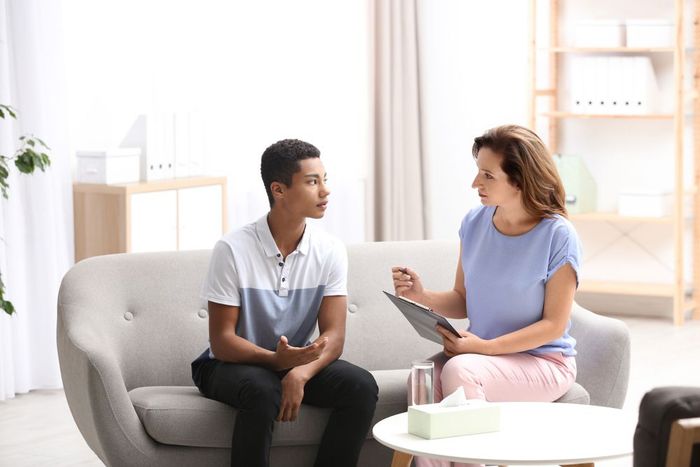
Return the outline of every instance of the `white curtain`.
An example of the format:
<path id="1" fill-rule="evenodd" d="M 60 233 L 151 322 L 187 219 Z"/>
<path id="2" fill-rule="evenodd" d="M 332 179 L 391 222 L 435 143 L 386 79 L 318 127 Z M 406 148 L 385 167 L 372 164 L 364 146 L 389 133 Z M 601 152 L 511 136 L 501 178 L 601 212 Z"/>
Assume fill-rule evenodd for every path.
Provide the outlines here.
<path id="1" fill-rule="evenodd" d="M 6 296 L 18 310 L 12 318 L 0 311 L 0 401 L 33 389 L 61 387 L 56 347 L 56 302 L 60 280 L 72 263 L 73 253 L 71 174 L 61 33 L 61 2 L 54 0 L 0 0 L 0 103 L 12 105 L 18 112 L 18 121 L 0 120 L 0 153 L 7 156 L 13 155 L 18 146 L 18 137 L 23 134 L 34 134 L 49 144 L 52 164 L 45 174 L 40 172 L 30 175 L 18 175 L 14 169 L 10 179 L 9 199 L 0 202 L 0 261 L 0 267 L 6 287 Z"/>
<path id="2" fill-rule="evenodd" d="M 424 136 L 421 99 L 420 16 L 418 0 L 375 0 L 374 4 L 374 89 L 374 143 L 371 190 L 369 207 L 373 210 L 374 240 L 413 240 L 426 238 L 428 230 L 426 211 L 428 192 L 424 145 Z"/>

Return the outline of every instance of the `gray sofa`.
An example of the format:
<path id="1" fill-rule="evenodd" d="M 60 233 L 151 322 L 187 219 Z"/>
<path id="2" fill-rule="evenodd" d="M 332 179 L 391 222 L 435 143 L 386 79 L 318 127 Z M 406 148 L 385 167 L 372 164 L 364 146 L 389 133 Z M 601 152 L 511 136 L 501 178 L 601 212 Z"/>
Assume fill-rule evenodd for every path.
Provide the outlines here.
<path id="1" fill-rule="evenodd" d="M 85 440 L 105 464 L 115 466 L 162 466 L 227 465 L 235 409 L 201 396 L 191 382 L 189 364 L 207 345 L 207 312 L 200 307 L 198 292 L 208 264 L 209 251 L 182 252 L 115 255 L 90 258 L 75 265 L 64 277 L 58 300 L 58 347 L 62 377 L 70 410 Z M 380 292 L 391 288 L 390 266 L 408 264 L 420 271 L 428 288 L 450 288 L 453 282 L 458 245 L 450 241 L 362 243 L 349 247 L 349 299 L 346 342 L 343 358 L 371 370 L 381 389 L 374 422 L 406 410 L 406 380 L 411 360 L 435 354 L 440 347 L 417 336 L 408 323 Z M 600 316 L 575 306 L 572 333 L 578 341 L 578 383 L 561 401 L 621 407 L 626 393 L 629 367 L 629 334 L 623 322 Z M 297 466 L 311 465 L 328 413 L 324 410 L 304 405 L 296 422 L 276 424 L 271 455 L 272 465 Z M 392 453 L 368 436 L 360 461 L 361 466 L 389 465 Z"/>

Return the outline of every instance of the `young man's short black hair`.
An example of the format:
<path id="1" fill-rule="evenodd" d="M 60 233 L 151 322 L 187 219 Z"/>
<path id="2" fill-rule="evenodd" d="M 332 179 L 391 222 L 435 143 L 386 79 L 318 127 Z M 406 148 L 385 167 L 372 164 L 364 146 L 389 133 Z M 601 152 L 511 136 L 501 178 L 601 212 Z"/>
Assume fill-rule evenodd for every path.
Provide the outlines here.
<path id="1" fill-rule="evenodd" d="M 271 183 L 279 182 L 291 187 L 293 174 L 300 170 L 300 166 L 299 161 L 310 158 L 316 158 L 320 157 L 320 151 L 313 145 L 297 139 L 284 139 L 273 144 L 264 151 L 261 161 L 261 174 L 271 208 L 275 202 L 271 190 Z"/>

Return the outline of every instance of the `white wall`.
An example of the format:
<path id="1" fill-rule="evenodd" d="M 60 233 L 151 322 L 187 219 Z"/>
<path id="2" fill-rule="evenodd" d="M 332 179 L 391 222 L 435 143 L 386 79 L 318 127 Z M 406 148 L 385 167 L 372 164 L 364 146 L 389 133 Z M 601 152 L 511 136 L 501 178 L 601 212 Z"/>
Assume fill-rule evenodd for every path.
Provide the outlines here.
<path id="1" fill-rule="evenodd" d="M 333 192 L 324 225 L 347 242 L 364 240 L 364 185 L 370 141 L 369 52 L 368 2 L 352 0 L 240 1 L 64 0 L 72 103 L 71 112 L 72 136 L 77 148 L 116 146 L 121 140 L 138 113 L 196 110 L 205 116 L 205 139 L 202 144 L 207 172 L 229 176 L 229 228 L 254 220 L 269 209 L 259 173 L 259 158 L 267 146 L 282 138 L 300 138 L 320 148 Z"/>
<path id="2" fill-rule="evenodd" d="M 456 238 L 460 222 L 469 209 L 479 204 L 479 198 L 470 185 L 476 172 L 471 150 L 473 139 L 489 128 L 508 123 L 525 125 L 527 121 L 527 67 L 528 3 L 520 0 L 470 1 L 452 0 L 436 1 L 422 0 L 419 8 L 423 15 L 420 28 L 422 71 L 423 108 L 426 127 L 425 147 L 429 165 L 428 176 L 429 238 Z"/>

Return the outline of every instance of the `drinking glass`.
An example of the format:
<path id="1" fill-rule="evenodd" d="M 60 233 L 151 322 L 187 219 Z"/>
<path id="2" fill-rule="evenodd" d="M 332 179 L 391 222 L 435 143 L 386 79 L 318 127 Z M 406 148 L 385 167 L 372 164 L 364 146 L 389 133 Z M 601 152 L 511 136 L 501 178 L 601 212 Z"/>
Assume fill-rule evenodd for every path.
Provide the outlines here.
<path id="1" fill-rule="evenodd" d="M 433 373 L 434 373 L 434 362 L 429 360 L 417 360 L 412 362 L 410 379 L 411 381 L 411 405 L 430 404 L 434 402 Z"/>

